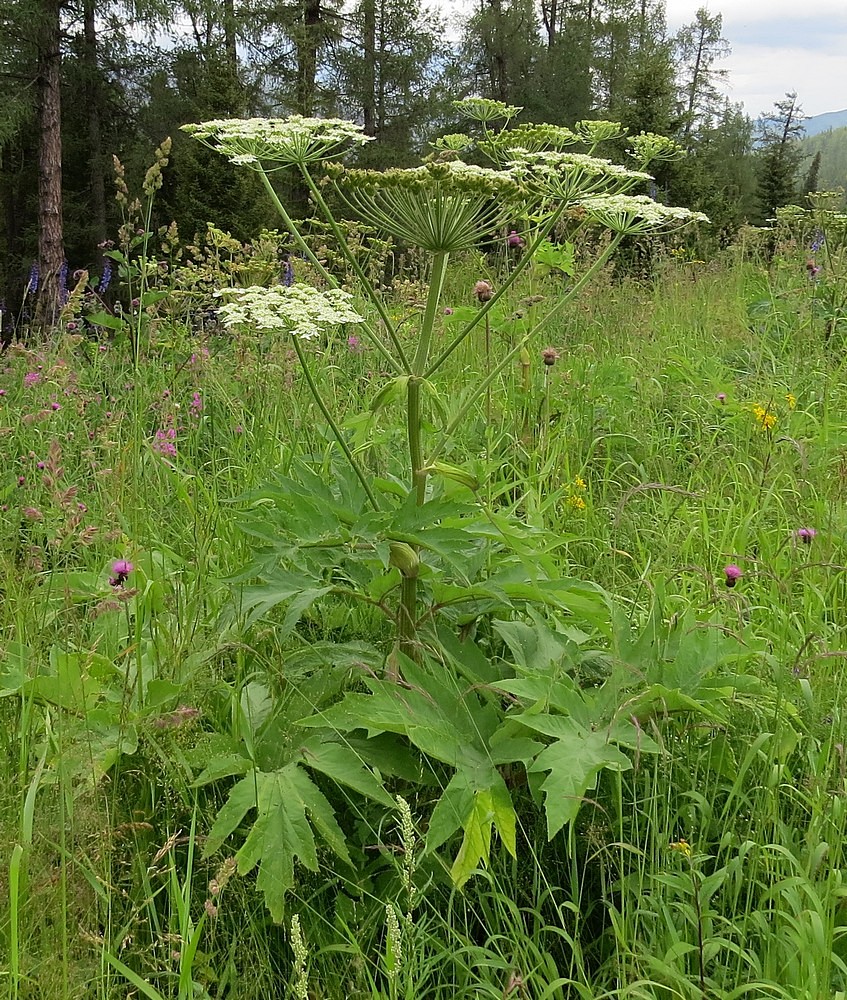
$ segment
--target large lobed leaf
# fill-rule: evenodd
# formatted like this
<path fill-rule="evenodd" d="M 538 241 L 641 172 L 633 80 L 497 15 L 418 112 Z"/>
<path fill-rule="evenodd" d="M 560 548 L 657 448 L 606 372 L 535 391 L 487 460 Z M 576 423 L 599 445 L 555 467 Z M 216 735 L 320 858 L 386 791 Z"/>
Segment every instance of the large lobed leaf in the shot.
<path fill-rule="evenodd" d="M 250 810 L 256 809 L 256 817 L 244 843 L 236 855 L 239 871 L 243 876 L 259 866 L 258 885 L 274 920 L 280 921 L 283 915 L 284 895 L 294 886 L 294 864 L 296 859 L 313 873 L 319 869 L 314 830 L 343 862 L 351 864 L 344 836 L 329 802 L 297 762 L 293 762 L 272 773 L 253 770 L 233 787 L 210 832 L 205 851 L 207 856 L 215 852 L 243 821 Z"/>

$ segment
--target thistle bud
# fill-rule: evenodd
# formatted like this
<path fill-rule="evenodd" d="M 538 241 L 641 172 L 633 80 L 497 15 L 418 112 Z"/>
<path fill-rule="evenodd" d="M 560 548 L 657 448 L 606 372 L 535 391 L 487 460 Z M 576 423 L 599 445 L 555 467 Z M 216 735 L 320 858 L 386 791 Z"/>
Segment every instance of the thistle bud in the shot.
<path fill-rule="evenodd" d="M 474 289 L 474 293 L 480 303 L 484 303 L 490 301 L 493 296 L 493 290 L 491 285 L 488 281 L 480 280 L 475 283 Z"/>

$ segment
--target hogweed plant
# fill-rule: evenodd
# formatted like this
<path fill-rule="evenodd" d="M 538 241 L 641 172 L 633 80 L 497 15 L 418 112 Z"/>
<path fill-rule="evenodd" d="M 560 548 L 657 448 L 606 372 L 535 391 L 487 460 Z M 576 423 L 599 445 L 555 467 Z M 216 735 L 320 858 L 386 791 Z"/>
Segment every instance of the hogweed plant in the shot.
<path fill-rule="evenodd" d="M 407 491 L 419 508 L 427 504 L 429 477 L 439 474 L 475 489 L 477 480 L 465 470 L 445 463 L 441 458 L 482 397 L 539 332 L 572 301 L 605 264 L 625 237 L 665 231 L 706 219 L 701 214 L 664 206 L 646 197 L 627 193 L 651 179 L 645 169 L 653 159 L 676 156 L 675 147 L 659 137 L 636 137 L 632 144 L 637 170 L 595 156 L 596 146 L 625 132 L 617 123 L 583 121 L 573 131 L 540 124 L 493 132 L 492 121 L 510 122 L 521 109 L 478 98 L 456 103 L 460 111 L 483 126 L 478 147 L 494 164 L 486 168 L 459 160 L 458 152 L 473 145 L 468 137 L 451 135 L 436 143 L 439 151 L 420 167 L 379 171 L 346 167 L 336 157 L 369 141 L 359 126 L 346 120 L 293 117 L 285 119 L 228 119 L 183 126 L 184 130 L 234 163 L 256 171 L 300 251 L 312 262 L 327 291 L 306 293 L 298 283 L 289 288 L 252 288 L 235 294 L 250 301 L 249 314 L 234 305 L 223 310 L 224 322 L 243 328 L 273 326 L 290 336 L 315 399 L 374 509 L 381 505 L 309 372 L 309 359 L 303 347 L 304 332 L 280 304 L 309 293 L 312 305 L 338 295 L 335 279 L 314 253 L 270 181 L 273 173 L 287 169 L 299 175 L 358 282 L 356 293 L 376 315 L 375 323 L 357 315 L 358 328 L 392 372 L 392 381 L 378 389 L 372 409 L 399 398 L 404 400 L 408 472 Z M 432 443 L 424 440 L 425 400 L 438 400 L 434 377 L 513 285 L 566 214 L 611 232 L 605 247 L 538 320 L 496 361 L 470 390 Z M 368 225 L 425 254 L 429 260 L 427 297 L 411 345 L 401 333 L 379 292 L 347 245 L 343 228 L 324 194 L 330 186 L 339 200 Z M 479 246 L 493 234 L 519 222 L 527 245 L 512 271 L 445 347 L 435 353 L 433 342 L 445 280 L 452 259 Z M 429 616 L 419 608 L 420 542 L 393 538 L 390 564 L 401 571 L 400 597 L 396 620 L 399 652 L 417 658 L 420 647 L 419 624 Z M 580 143 L 588 152 L 563 152 L 561 147 Z M 333 322 L 351 322 L 339 315 Z"/>
<path fill-rule="evenodd" d="M 571 823 L 602 772 L 631 768 L 626 751 L 658 752 L 635 711 L 618 714 L 618 697 L 632 686 L 618 673 L 598 699 L 564 678 L 550 691 L 540 673 L 563 658 L 575 664 L 592 634 L 604 644 L 620 642 L 629 660 L 628 625 L 599 587 L 563 577 L 554 549 L 537 529 L 482 502 L 476 471 L 456 462 L 457 441 L 509 367 L 531 354 L 527 348 L 581 292 L 627 237 L 676 229 L 705 216 L 659 205 L 636 192 L 650 179 L 644 154 L 632 169 L 595 156 L 597 145 L 621 133 L 613 122 L 577 123 L 573 153 L 559 148 L 572 137 L 536 130 L 531 148 L 503 146 L 491 167 L 465 163 L 451 147 L 439 150 L 418 167 L 380 171 L 357 169 L 334 159 L 342 149 L 369 141 L 353 123 L 295 117 L 282 120 L 214 121 L 184 129 L 235 163 L 258 173 L 293 241 L 311 265 L 315 288 L 295 282 L 223 291 L 222 320 L 247 335 L 259 331 L 290 338 L 308 387 L 346 461 L 295 462 L 252 495 L 254 505 L 241 516 L 244 533 L 257 540 L 234 609 L 248 625 L 282 604 L 285 612 L 273 627 L 278 642 L 301 637 L 333 610 L 359 617 L 367 642 L 329 644 L 335 680 L 305 699 L 293 692 L 287 704 L 220 768 L 216 762 L 197 779 L 199 785 L 239 775 L 208 836 L 206 853 L 215 852 L 255 809 L 256 819 L 236 857 L 242 876 L 259 867 L 257 882 L 274 919 L 281 920 L 297 863 L 318 872 L 317 835 L 346 867 L 354 865 L 333 804 L 310 776 L 316 772 L 360 796 L 355 810 L 398 807 L 383 782 L 396 772 L 397 754 L 408 754 L 442 786 L 428 823 L 423 855 L 462 840 L 443 872 L 459 887 L 488 862 L 495 832 L 507 854 L 518 857 L 518 807 L 501 768 L 522 768 L 543 801 L 549 840 Z M 543 251 L 549 253 L 560 222 L 574 241 L 586 236 L 581 269 L 575 246 L 567 245 L 557 260 L 569 280 L 549 306 L 512 327 L 510 340 L 486 359 L 484 372 L 446 405 L 438 389 L 445 367 Z M 361 418 L 338 422 L 312 371 L 314 334 L 353 322 L 358 345 L 368 347 L 388 372 Z M 350 247 L 331 203 L 345 206 L 365 225 L 409 248 L 428 264 L 419 310 L 398 321 Z M 519 230 L 523 246 L 510 271 L 494 283 L 478 278 L 476 307 L 454 311 L 446 340 L 438 342 L 447 274 L 489 242 Z M 274 172 L 288 168 L 307 189 L 357 284 L 345 289 L 314 251 L 270 182 Z M 368 476 L 370 418 L 391 404 L 401 407 L 405 475 Z M 639 695 L 646 719 L 665 697 L 663 687 L 649 684 Z M 500 107 L 474 102 L 476 120 L 510 117 Z M 658 138 L 632 143 L 654 155 L 674 155 Z M 572 639 L 557 631 L 559 616 L 583 623 Z M 472 640 L 479 625 L 502 653 Z M 352 668 L 361 683 L 345 694 L 342 685 Z M 388 951 L 397 972 L 396 927 Z M 649 674 L 622 666 L 629 679 Z M 407 926 L 392 909 L 391 925 Z"/>

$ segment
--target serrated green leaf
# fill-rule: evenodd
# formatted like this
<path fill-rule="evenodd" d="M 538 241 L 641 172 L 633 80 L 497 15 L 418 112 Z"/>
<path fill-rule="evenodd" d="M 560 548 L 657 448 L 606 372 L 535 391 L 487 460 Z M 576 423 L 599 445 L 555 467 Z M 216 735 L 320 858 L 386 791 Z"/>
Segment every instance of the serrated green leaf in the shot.
<path fill-rule="evenodd" d="M 435 850 L 459 830 L 463 831 L 462 843 L 451 867 L 451 878 L 456 886 L 461 887 L 478 866 L 489 864 L 492 829 L 496 829 L 506 849 L 514 856 L 516 851 L 516 817 L 510 794 L 501 776 L 494 767 L 488 767 L 485 774 L 460 771 L 454 775 L 433 811 L 427 837 L 427 851 Z"/>
<path fill-rule="evenodd" d="M 427 851 L 432 851 L 441 846 L 460 829 L 472 810 L 474 794 L 466 774 L 457 771 L 447 784 L 432 813 L 427 834 Z"/>
<path fill-rule="evenodd" d="M 212 758 L 207 766 L 193 782 L 191 787 L 201 787 L 224 778 L 239 775 L 243 775 L 252 768 L 251 760 L 238 753 L 234 753 L 225 756 Z"/>
<path fill-rule="evenodd" d="M 347 786 L 391 809 L 395 806 L 395 801 L 376 777 L 363 763 L 360 757 L 348 745 L 325 740 L 320 736 L 313 736 L 303 743 L 301 749 L 303 764 L 325 774 L 333 780 Z"/>
<path fill-rule="evenodd" d="M 315 577 L 283 569 L 279 567 L 267 575 L 262 583 L 251 586 L 244 587 L 240 594 L 239 605 L 241 612 L 249 612 L 247 622 L 252 623 L 265 615 L 273 608 L 294 598 L 303 593 L 310 593 L 321 588 L 314 585 L 323 582 Z"/>
<path fill-rule="evenodd" d="M 290 634 L 299 622 L 305 612 L 318 600 L 332 591 L 332 587 L 327 586 L 305 590 L 298 594 L 289 603 L 282 623 L 279 630 L 279 638 L 284 639 Z"/>
<path fill-rule="evenodd" d="M 318 871 L 317 851 L 312 826 L 344 863 L 351 864 L 343 833 L 338 825 L 330 803 L 297 763 L 291 763 L 274 772 L 262 772 L 254 769 L 232 788 L 212 827 L 206 844 L 205 855 L 214 854 L 241 824 L 250 810 L 256 809 L 255 819 L 243 845 L 236 854 L 239 873 L 246 874 L 259 865 L 257 884 L 275 921 L 281 920 L 284 910 L 284 896 L 294 886 L 294 865 L 296 860 L 312 871 Z"/>
<path fill-rule="evenodd" d="M 603 734 L 584 729 L 570 719 L 561 719 L 562 729 L 557 741 L 544 749 L 530 766 L 529 772 L 550 771 L 541 788 L 545 796 L 545 807 L 549 841 L 577 815 L 587 790 L 594 787 L 601 769 L 625 770 L 631 768 L 631 762 L 621 751 L 607 742 Z"/>

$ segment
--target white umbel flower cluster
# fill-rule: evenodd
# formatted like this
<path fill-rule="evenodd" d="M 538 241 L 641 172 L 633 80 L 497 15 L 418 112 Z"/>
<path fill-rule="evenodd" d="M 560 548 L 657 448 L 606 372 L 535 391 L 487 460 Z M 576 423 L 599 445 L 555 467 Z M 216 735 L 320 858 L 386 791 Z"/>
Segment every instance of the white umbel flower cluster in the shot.
<path fill-rule="evenodd" d="M 363 134 L 362 127 L 351 121 L 333 118 L 321 119 L 294 115 L 287 118 L 222 119 L 181 126 L 183 130 L 236 164 L 245 165 L 272 163 L 280 166 L 303 165 L 336 155 L 347 143 L 363 144 L 374 138 Z"/>
<path fill-rule="evenodd" d="M 683 208 L 663 205 L 646 196 L 608 195 L 599 195 L 583 199 L 580 203 L 596 221 L 617 233 L 634 234 L 654 233 L 659 231 L 676 229 L 695 222 L 710 222 L 705 214 Z"/>
<path fill-rule="evenodd" d="M 511 159 L 508 164 L 514 175 L 545 196 L 568 202 L 594 194 L 603 194 L 623 191 L 640 182 L 651 180 L 652 176 L 644 172 L 630 169 L 606 159 L 583 154 L 551 150 L 532 152 L 520 148 L 511 150 Z"/>
<path fill-rule="evenodd" d="M 233 299 L 219 308 L 218 315 L 224 324 L 231 327 L 243 327 L 262 332 L 288 331 L 302 339 L 309 339 L 319 335 L 325 328 L 342 324 L 363 322 L 363 318 L 352 307 L 352 295 L 340 289 L 318 290 L 306 284 L 295 284 L 288 287 L 280 285 L 270 287 L 258 286 L 225 289 L 216 294 Z"/>

